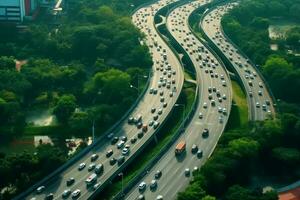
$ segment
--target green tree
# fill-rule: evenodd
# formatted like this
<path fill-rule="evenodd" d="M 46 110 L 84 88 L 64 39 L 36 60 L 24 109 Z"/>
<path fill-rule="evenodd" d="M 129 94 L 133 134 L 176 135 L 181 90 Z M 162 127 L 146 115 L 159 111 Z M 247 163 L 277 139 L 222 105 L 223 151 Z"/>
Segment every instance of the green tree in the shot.
<path fill-rule="evenodd" d="M 62 95 L 64 96 L 60 97 L 53 111 L 53 115 L 54 113 L 58 120 L 58 121 L 64 124 L 67 123 L 67 122 L 71 116 L 74 112 L 76 107 L 76 98 L 72 95 Z"/>
<path fill-rule="evenodd" d="M 86 131 L 90 126 L 91 128 L 91 120 L 87 112 L 76 112 L 72 114 L 72 115 L 69 119 L 68 123 L 72 130 L 77 131 Z"/>

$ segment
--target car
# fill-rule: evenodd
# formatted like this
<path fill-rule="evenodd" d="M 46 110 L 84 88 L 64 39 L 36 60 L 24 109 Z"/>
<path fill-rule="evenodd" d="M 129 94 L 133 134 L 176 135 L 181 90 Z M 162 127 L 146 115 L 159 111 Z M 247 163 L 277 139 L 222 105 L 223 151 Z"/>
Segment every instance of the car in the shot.
<path fill-rule="evenodd" d="M 153 120 L 157 120 L 158 119 L 158 115 L 154 115 L 153 118 Z"/>
<path fill-rule="evenodd" d="M 72 195 L 72 199 L 76 199 L 80 196 L 81 192 L 79 189 L 75 189 L 77 190 L 73 191 Z"/>
<path fill-rule="evenodd" d="M 164 91 L 162 89 L 159 93 L 160 96 L 163 96 L 164 95 Z"/>
<path fill-rule="evenodd" d="M 202 119 L 203 118 L 203 114 L 200 112 L 198 116 L 199 116 L 199 119 Z"/>
<path fill-rule="evenodd" d="M 251 91 L 249 91 L 249 97 L 253 97 L 253 92 Z"/>
<path fill-rule="evenodd" d="M 113 145 L 117 143 L 119 139 L 119 137 L 114 137 L 111 141 L 112 146 Z"/>
<path fill-rule="evenodd" d="M 140 183 L 138 187 L 139 191 L 144 191 L 146 188 L 146 183 L 144 181 Z"/>
<path fill-rule="evenodd" d="M 88 171 L 92 171 L 96 166 L 96 165 L 97 164 L 93 163 L 89 165 L 88 170 Z"/>
<path fill-rule="evenodd" d="M 198 146 L 195 144 L 193 144 L 191 150 L 192 153 L 196 153 L 198 149 Z"/>
<path fill-rule="evenodd" d="M 207 138 L 209 135 L 209 130 L 206 128 L 205 128 L 202 133 L 202 137 L 205 138 Z"/>
<path fill-rule="evenodd" d="M 260 108 L 260 103 L 258 102 L 256 102 L 256 107 L 259 108 Z"/>
<path fill-rule="evenodd" d="M 268 100 L 264 101 L 266 102 L 266 105 L 270 105 L 270 101 Z"/>
<path fill-rule="evenodd" d="M 106 157 L 108 158 L 113 154 L 113 150 L 111 149 L 109 149 L 106 153 Z"/>
<path fill-rule="evenodd" d="M 198 158 L 202 158 L 203 154 L 203 151 L 200 149 L 198 149 L 197 154 L 196 154 Z"/>
<path fill-rule="evenodd" d="M 211 105 L 213 106 L 217 105 L 216 104 L 215 100 L 211 100 Z"/>
<path fill-rule="evenodd" d="M 66 181 L 66 185 L 68 186 L 72 185 L 75 181 L 76 180 L 72 177 L 70 178 Z"/>
<path fill-rule="evenodd" d="M 167 102 L 164 102 L 163 104 L 163 108 L 167 107 Z"/>
<path fill-rule="evenodd" d="M 159 126 L 159 122 L 155 121 L 153 125 L 154 130 L 155 129 Z"/>
<path fill-rule="evenodd" d="M 148 124 L 150 127 L 153 126 L 154 122 L 153 120 L 150 120 Z"/>
<path fill-rule="evenodd" d="M 163 111 L 161 108 L 158 110 L 158 114 L 161 115 Z"/>
<path fill-rule="evenodd" d="M 160 102 L 164 102 L 165 101 L 164 97 L 161 97 L 160 100 Z"/>
<path fill-rule="evenodd" d="M 190 169 L 188 168 L 186 168 L 184 172 L 185 176 L 188 176 L 186 177 L 190 176 Z"/>
<path fill-rule="evenodd" d="M 134 123 L 134 118 L 133 117 L 129 117 L 128 120 L 128 124 L 130 124 Z"/>
<path fill-rule="evenodd" d="M 173 97 L 173 92 L 171 90 L 169 93 L 169 97 Z"/>
<path fill-rule="evenodd" d="M 155 113 L 156 109 L 157 108 L 152 107 L 154 108 L 151 108 L 151 113 Z"/>
<path fill-rule="evenodd" d="M 81 170 L 85 168 L 86 164 L 84 163 L 80 163 L 78 169 L 79 170 Z"/>
<path fill-rule="evenodd" d="M 117 144 L 117 148 L 120 149 L 124 146 L 125 142 L 123 141 L 121 141 Z"/>
<path fill-rule="evenodd" d="M 150 189 L 152 189 L 152 190 L 156 188 L 157 186 L 157 181 L 155 179 L 151 181 L 150 185 Z"/>
<path fill-rule="evenodd" d="M 144 133 L 141 131 L 139 132 L 138 132 L 137 136 L 139 139 L 143 137 Z"/>
<path fill-rule="evenodd" d="M 134 137 L 130 139 L 130 141 L 133 145 L 137 140 L 137 139 L 138 138 Z"/>
<path fill-rule="evenodd" d="M 260 83 L 258 84 L 260 88 L 263 88 L 263 86 L 262 82 L 258 82 Z"/>
<path fill-rule="evenodd" d="M 66 190 L 65 189 L 62 195 L 62 198 L 68 198 L 70 196 L 71 192 L 71 190 L 69 189 Z"/>
<path fill-rule="evenodd" d="M 45 190 L 45 186 L 41 186 L 37 188 L 36 191 L 39 195 L 41 193 Z"/>
<path fill-rule="evenodd" d="M 97 154 L 93 154 L 91 157 L 91 162 L 93 162 L 98 159 L 99 155 Z"/>
<path fill-rule="evenodd" d="M 138 196 L 138 200 L 145 200 L 145 199 L 144 195 L 141 194 Z"/>
<path fill-rule="evenodd" d="M 205 101 L 203 104 L 203 108 L 207 109 L 205 108 L 207 108 L 207 103 Z"/>
<path fill-rule="evenodd" d="M 100 187 L 101 183 L 99 183 L 101 182 L 97 183 L 93 186 L 93 190 L 96 190 Z"/>
<path fill-rule="evenodd" d="M 109 162 L 110 162 L 110 165 L 114 165 L 115 164 L 117 160 L 115 158 L 111 158 Z"/>
<path fill-rule="evenodd" d="M 258 93 L 261 97 L 263 94 L 261 90 L 259 90 Z"/>
<path fill-rule="evenodd" d="M 125 161 L 125 157 L 123 156 L 121 156 L 117 159 L 118 165 L 120 165 Z"/>
<path fill-rule="evenodd" d="M 50 194 L 46 195 L 45 200 L 52 200 L 54 198 L 54 194 L 52 193 L 48 193 Z"/>
<path fill-rule="evenodd" d="M 163 200 L 163 196 L 162 195 L 158 195 L 156 198 L 156 200 Z"/>
<path fill-rule="evenodd" d="M 124 149 L 123 147 L 122 154 L 123 155 L 128 155 L 130 151 L 130 149 L 125 147 Z"/>
<path fill-rule="evenodd" d="M 219 123 L 223 123 L 223 117 L 221 116 L 219 116 Z"/>
<path fill-rule="evenodd" d="M 162 171 L 161 170 L 157 170 L 154 176 L 156 178 L 154 179 L 159 179 L 162 175 Z"/>
<path fill-rule="evenodd" d="M 199 169 L 196 165 L 193 169 L 193 172 L 197 172 Z"/>
<path fill-rule="evenodd" d="M 138 129 L 142 128 L 143 124 L 142 122 L 138 122 L 136 125 Z"/>
<path fill-rule="evenodd" d="M 227 114 L 227 110 L 228 109 L 224 108 L 223 107 L 222 112 L 225 116 Z"/>
<path fill-rule="evenodd" d="M 111 133 L 107 135 L 107 139 L 111 139 L 114 135 L 114 133 Z"/>
<path fill-rule="evenodd" d="M 104 169 L 104 168 L 103 164 L 98 164 L 95 168 L 95 173 L 98 174 L 102 173 Z"/>
<path fill-rule="evenodd" d="M 148 127 L 145 123 L 142 127 L 142 131 L 145 132 L 147 132 L 148 128 Z"/>
<path fill-rule="evenodd" d="M 262 104 L 262 108 L 265 112 L 267 108 L 265 104 Z"/>

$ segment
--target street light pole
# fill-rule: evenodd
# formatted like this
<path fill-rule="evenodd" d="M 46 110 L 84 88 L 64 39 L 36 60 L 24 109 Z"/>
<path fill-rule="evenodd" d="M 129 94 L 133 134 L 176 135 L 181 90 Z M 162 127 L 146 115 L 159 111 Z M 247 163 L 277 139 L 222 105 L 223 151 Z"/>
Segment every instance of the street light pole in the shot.
<path fill-rule="evenodd" d="M 122 184 L 121 182 L 122 186 L 122 191 L 121 192 L 123 197 L 124 193 L 123 190 L 124 192 L 123 183 L 123 172 L 122 172 L 117 175 L 120 176 L 121 176 L 122 180 L 121 179 Z"/>
<path fill-rule="evenodd" d="M 183 130 L 185 128 L 185 124 L 183 122 L 184 122 L 185 114 L 185 104 L 175 104 L 176 107 L 182 106 L 183 108 L 182 121 L 183 125 Z"/>
<path fill-rule="evenodd" d="M 94 143 L 95 139 L 95 121 L 93 118 L 92 132 L 92 143 Z"/>

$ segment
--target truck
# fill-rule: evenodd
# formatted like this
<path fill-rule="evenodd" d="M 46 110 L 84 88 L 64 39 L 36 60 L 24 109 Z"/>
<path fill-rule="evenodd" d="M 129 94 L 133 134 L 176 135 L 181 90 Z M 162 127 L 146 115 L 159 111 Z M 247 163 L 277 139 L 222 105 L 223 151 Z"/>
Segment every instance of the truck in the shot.
<path fill-rule="evenodd" d="M 175 155 L 179 155 L 185 151 L 186 149 L 186 145 L 185 141 L 180 141 L 176 146 L 175 151 Z"/>
<path fill-rule="evenodd" d="M 86 182 L 87 186 L 89 186 L 94 183 L 97 179 L 97 174 L 94 173 L 92 174 L 87 178 L 85 182 Z"/>

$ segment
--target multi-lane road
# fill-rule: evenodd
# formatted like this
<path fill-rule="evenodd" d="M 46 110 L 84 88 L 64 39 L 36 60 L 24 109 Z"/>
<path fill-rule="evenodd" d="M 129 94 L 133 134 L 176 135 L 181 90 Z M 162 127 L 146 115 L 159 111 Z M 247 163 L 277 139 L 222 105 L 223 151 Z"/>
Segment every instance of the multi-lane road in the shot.
<path fill-rule="evenodd" d="M 127 141 L 123 146 L 127 144 L 130 146 L 130 153 L 124 156 L 125 160 L 123 164 L 118 164 L 118 161 L 114 164 L 110 164 L 113 157 L 117 160 L 122 156 L 122 148 L 116 148 L 120 140 L 112 146 L 111 139 L 106 139 L 100 142 L 91 150 L 76 162 L 73 163 L 60 173 L 52 178 L 43 182 L 40 186 L 46 187 L 38 194 L 35 189 L 22 194 L 16 199 L 44 199 L 47 195 L 52 196 L 53 194 L 53 199 L 61 199 L 65 190 L 69 190 L 73 192 L 80 189 L 80 194 L 77 199 L 88 199 L 96 190 L 92 187 L 87 187 L 85 180 L 94 172 L 94 169 L 88 170 L 90 164 L 101 164 L 105 167 L 103 173 L 97 176 L 97 181 L 94 183 L 100 183 L 98 190 L 100 190 L 123 168 L 124 164 L 133 159 L 137 152 L 141 150 L 145 145 L 145 143 L 149 142 L 155 132 L 167 117 L 174 105 L 179 95 L 182 88 L 184 79 L 183 72 L 180 63 L 175 55 L 158 35 L 155 30 L 153 22 L 153 16 L 156 11 L 149 8 L 142 8 L 133 15 L 133 21 L 140 29 L 144 33 L 146 37 L 144 41 L 150 47 L 150 51 L 154 62 L 153 69 L 153 74 L 150 85 L 146 93 L 134 110 L 131 115 L 133 117 L 142 116 L 142 124 L 148 126 L 148 129 L 140 139 L 137 134 L 143 131 L 134 124 L 128 124 L 127 119 L 118 126 L 114 132 L 114 137 L 127 136 Z M 76 181 L 68 187 L 66 183 L 72 176 Z M 161 1 L 158 6 L 162 7 L 173 1 Z M 92 154 L 96 154 L 100 157 L 92 163 L 91 159 Z M 105 155 L 108 150 L 112 150 L 113 154 L 109 158 Z M 80 163 L 85 163 L 86 167 L 81 170 L 78 169 Z M 136 142 L 132 143 L 131 139 L 136 137 Z M 68 197 L 71 198 L 72 194 Z"/>
<path fill-rule="evenodd" d="M 224 14 L 231 8 L 236 4 L 224 4 L 226 5 L 219 6 L 207 11 L 201 21 L 200 25 L 205 33 L 214 44 L 218 47 L 231 63 L 241 80 L 246 91 L 247 98 L 248 102 L 249 112 L 249 120 L 263 120 L 271 116 L 275 113 L 272 99 L 266 86 L 260 74 L 256 68 L 251 63 L 248 58 L 244 57 L 235 46 L 226 38 L 222 29 L 221 23 L 221 19 Z"/>
<path fill-rule="evenodd" d="M 147 5 L 137 10 L 132 17 L 132 21 L 145 35 L 144 42 L 149 48 L 154 63 L 153 68 L 153 74 L 151 78 L 149 88 L 130 115 L 134 118 L 141 116 L 141 124 L 129 123 L 125 120 L 114 130 L 112 138 L 105 138 L 100 141 L 88 152 L 75 162 L 69 164 L 58 174 L 49 179 L 45 180 L 37 186 L 44 186 L 43 190 L 38 194 L 34 188 L 20 195 L 15 199 L 43 199 L 47 196 L 51 199 L 62 199 L 63 193 L 67 190 L 71 192 L 67 198 L 71 198 L 75 190 L 80 190 L 80 194 L 75 199 L 87 199 L 95 196 L 95 191 L 99 192 L 130 162 L 134 159 L 153 137 L 155 133 L 163 123 L 174 106 L 182 88 L 184 79 L 183 70 L 179 61 L 175 55 L 157 32 L 154 22 L 155 15 L 161 9 L 178 0 L 160 0 L 152 4 Z M 160 159 L 141 181 L 146 182 L 146 189 L 140 191 L 137 185 L 126 195 L 125 199 L 137 199 L 141 194 L 146 199 L 155 199 L 159 196 L 169 199 L 175 199 L 178 192 L 184 189 L 191 179 L 191 172 L 204 164 L 213 151 L 227 123 L 231 108 L 232 98 L 231 83 L 227 72 L 223 64 L 211 50 L 191 32 L 188 22 L 188 18 L 194 10 L 210 2 L 209 0 L 197 0 L 180 5 L 169 12 L 165 22 L 172 37 L 182 46 L 194 65 L 196 74 L 196 80 L 199 95 L 196 107 L 196 112 L 191 121 L 177 141 Z M 229 4 L 217 7 L 207 12 L 200 23 L 201 27 L 210 40 L 217 46 L 232 64 L 236 73 L 240 78 L 246 90 L 249 108 L 249 120 L 263 120 L 275 114 L 272 99 L 260 74 L 257 70 L 225 36 L 221 26 L 221 18 L 234 4 Z M 91 186 L 87 188 L 86 179 L 94 173 L 94 169 L 88 169 L 91 164 L 102 164 L 104 168 L 103 173 L 99 174 Z M 173 154 L 176 146 L 179 141 L 186 141 L 186 152 L 178 157 Z M 149 187 L 158 169 L 162 172 L 162 177 L 156 180 L 156 185 L 151 191 Z M 204 153 L 200 157 L 191 152 L 192 146 L 195 146 Z M 66 183 L 72 177 L 76 181 L 67 187 Z M 121 136 L 126 136 L 127 140 L 124 144 L 120 144 Z M 208 137 L 203 137 L 202 133 L 206 128 L 209 132 Z M 121 153 L 127 143 L 130 152 Z M 97 154 L 98 158 L 94 161 L 90 161 L 93 154 Z M 77 169 L 82 162 L 86 165 L 82 170 Z M 109 150 L 114 152 L 109 157 L 105 154 Z M 116 137 L 116 144 L 111 144 L 111 140 Z M 99 188 L 94 188 L 95 183 Z"/>
<path fill-rule="evenodd" d="M 188 21 L 188 17 L 194 9 L 209 2 L 199 0 L 178 7 L 171 11 L 166 21 L 167 27 L 171 34 L 184 49 L 190 58 L 195 68 L 197 82 L 199 90 L 200 98 L 198 102 L 196 113 L 190 123 L 186 128 L 183 134 L 169 150 L 137 185 L 127 194 L 126 199 L 137 199 L 141 198 L 150 199 L 156 199 L 160 196 L 166 199 L 175 199 L 178 192 L 185 188 L 191 179 L 191 174 L 195 167 L 198 169 L 207 159 L 213 150 L 226 125 L 231 106 L 232 99 L 231 82 L 224 67 L 214 55 L 194 36 L 189 28 Z M 186 141 L 186 153 L 177 158 L 175 152 L 176 145 L 181 141 Z M 199 158 L 195 153 L 191 153 L 192 145 L 196 145 L 203 152 L 203 156 Z M 206 139 L 201 135 L 205 128 L 209 130 L 209 135 Z M 161 178 L 155 179 L 155 176 L 158 170 L 162 172 Z M 146 188 L 141 190 L 138 185 L 143 182 L 146 183 Z M 157 185 L 152 190 L 150 188 L 151 183 L 155 180 Z M 190 170 L 190 174 L 186 174 L 186 170 Z"/>

